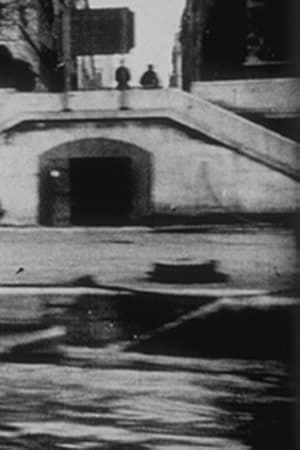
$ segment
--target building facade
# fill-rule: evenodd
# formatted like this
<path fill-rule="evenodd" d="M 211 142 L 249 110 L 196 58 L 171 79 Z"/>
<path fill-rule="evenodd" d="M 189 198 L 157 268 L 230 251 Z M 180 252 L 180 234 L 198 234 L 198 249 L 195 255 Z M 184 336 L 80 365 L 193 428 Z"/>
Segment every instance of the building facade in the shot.
<path fill-rule="evenodd" d="M 278 0 L 187 0 L 182 19 L 181 41 L 183 50 L 183 80 L 184 88 L 188 90 L 192 81 L 223 80 L 254 78 L 291 76 L 293 72 L 290 62 L 291 58 L 291 36 L 289 31 L 290 17 L 290 1 Z"/>

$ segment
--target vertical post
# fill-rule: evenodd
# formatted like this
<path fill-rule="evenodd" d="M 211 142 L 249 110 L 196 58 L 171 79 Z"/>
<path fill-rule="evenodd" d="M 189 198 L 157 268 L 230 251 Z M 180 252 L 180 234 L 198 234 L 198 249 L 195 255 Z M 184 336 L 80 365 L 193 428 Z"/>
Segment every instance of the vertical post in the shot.
<path fill-rule="evenodd" d="M 95 89 L 98 87 L 96 81 L 96 66 L 94 56 L 92 53 L 91 55 L 89 55 L 90 66 L 92 73 L 92 88 Z M 89 0 L 85 0 L 84 5 L 85 5 L 85 9 L 90 9 L 90 7 Z"/>
<path fill-rule="evenodd" d="M 128 44 L 127 40 L 128 36 L 128 24 L 126 10 L 122 10 L 121 15 L 121 52 L 122 56 L 126 54 L 128 50 L 127 51 Z M 123 87 L 120 92 L 120 109 L 128 109 L 128 95 L 127 90 Z"/>
<path fill-rule="evenodd" d="M 62 27 L 62 49 L 63 53 L 64 73 L 64 79 L 63 102 L 63 108 L 65 111 L 69 109 L 69 93 L 71 89 L 71 75 L 72 65 L 71 42 L 71 20 L 72 0 L 64 0 L 63 4 Z"/>

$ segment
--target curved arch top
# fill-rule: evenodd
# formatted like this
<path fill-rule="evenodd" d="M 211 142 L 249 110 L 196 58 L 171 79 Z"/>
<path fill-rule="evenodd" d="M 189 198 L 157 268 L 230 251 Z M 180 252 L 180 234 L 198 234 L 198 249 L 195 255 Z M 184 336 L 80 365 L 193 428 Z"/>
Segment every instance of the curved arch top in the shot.
<path fill-rule="evenodd" d="M 115 155 L 117 157 L 130 156 L 139 159 L 149 155 L 148 151 L 129 142 L 119 140 L 96 137 L 97 138 L 85 138 L 72 141 L 68 141 L 51 148 L 45 152 L 40 157 L 41 164 L 45 163 L 49 159 L 53 160 L 54 158 L 61 159 L 80 157 L 86 156 L 87 157 L 97 157 L 101 154 L 102 157 Z"/>
<path fill-rule="evenodd" d="M 151 156 L 149 152 L 132 144 L 120 141 L 101 138 L 88 138 L 64 143 L 45 152 L 40 156 L 39 217 L 40 224 L 57 226 L 78 225 L 115 225 L 137 223 L 141 223 L 151 211 L 151 185 L 152 163 Z"/>

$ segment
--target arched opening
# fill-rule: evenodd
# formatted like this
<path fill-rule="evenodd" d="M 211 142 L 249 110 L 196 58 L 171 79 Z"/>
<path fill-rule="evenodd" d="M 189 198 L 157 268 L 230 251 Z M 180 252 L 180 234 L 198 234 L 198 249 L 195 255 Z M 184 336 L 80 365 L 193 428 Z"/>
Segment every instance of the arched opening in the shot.
<path fill-rule="evenodd" d="M 126 225 L 142 223 L 151 212 L 151 156 L 148 152 L 133 145 L 119 141 L 104 139 L 86 139 L 67 143 L 52 149 L 40 156 L 40 197 L 39 220 L 41 224 L 51 226 L 87 226 Z"/>

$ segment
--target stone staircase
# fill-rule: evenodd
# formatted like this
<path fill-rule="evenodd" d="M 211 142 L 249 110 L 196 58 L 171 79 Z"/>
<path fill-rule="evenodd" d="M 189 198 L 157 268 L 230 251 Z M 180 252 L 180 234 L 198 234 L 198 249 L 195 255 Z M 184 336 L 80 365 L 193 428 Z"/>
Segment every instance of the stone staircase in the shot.
<path fill-rule="evenodd" d="M 299 183 L 300 179 L 298 164 L 300 145 L 294 141 L 238 115 L 203 98 L 174 89 L 146 90 L 136 89 L 131 89 L 125 92 L 127 110 L 120 110 L 120 91 L 108 90 L 84 92 L 73 92 L 69 94 L 69 111 L 63 111 L 62 95 L 58 94 L 40 93 L 24 93 L 10 92 L 0 93 L 0 134 L 7 132 L 22 122 L 101 120 L 105 119 L 128 120 L 145 120 L 161 118 L 172 122 L 196 133 L 207 136 L 232 151 L 236 152 L 288 177 Z"/>

